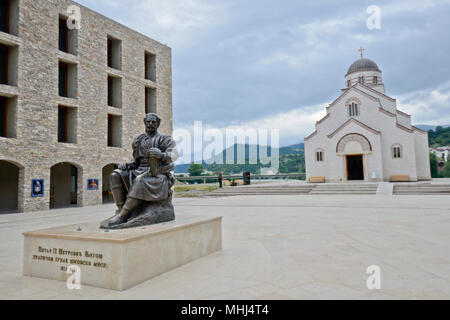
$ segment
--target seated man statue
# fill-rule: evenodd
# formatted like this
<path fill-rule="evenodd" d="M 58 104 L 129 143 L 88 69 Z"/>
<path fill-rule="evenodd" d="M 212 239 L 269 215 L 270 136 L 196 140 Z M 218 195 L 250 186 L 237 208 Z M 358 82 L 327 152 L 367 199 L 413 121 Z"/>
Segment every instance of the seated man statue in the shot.
<path fill-rule="evenodd" d="M 172 137 L 159 133 L 158 129 L 162 121 L 155 113 L 148 113 L 144 121 L 147 133 L 137 137 L 133 143 L 133 154 L 134 162 L 127 164 L 121 164 L 111 175 L 111 187 L 114 200 L 118 208 L 115 216 L 101 223 L 101 229 L 123 229 L 171 221 L 176 218 L 172 204 L 172 188 L 175 180 L 171 172 L 174 170 L 174 163 L 178 157 L 176 144 Z"/>

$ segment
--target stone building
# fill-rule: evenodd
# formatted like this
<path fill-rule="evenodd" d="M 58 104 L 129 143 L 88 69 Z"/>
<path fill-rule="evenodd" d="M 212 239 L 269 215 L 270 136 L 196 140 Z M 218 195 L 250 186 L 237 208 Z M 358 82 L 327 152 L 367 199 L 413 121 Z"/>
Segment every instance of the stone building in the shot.
<path fill-rule="evenodd" d="M 172 127 L 171 49 L 153 40 L 76 3 L 64 0 L 3 0 L 0 7 L 0 212 L 29 212 L 58 207 L 95 205 L 110 200 L 108 176 L 116 165 L 131 160 L 133 138 L 145 131 L 143 120 L 146 112 L 157 112 L 163 120 L 161 132 L 171 134 Z M 43 192 L 38 190 L 43 186 Z"/>
<path fill-rule="evenodd" d="M 358 180 L 365 181 L 391 181 L 399 180 L 414 181 L 431 179 L 430 169 L 428 133 L 415 127 L 411 123 L 411 116 L 397 109 L 397 101 L 385 94 L 385 87 L 382 80 L 382 72 L 374 61 L 362 58 L 351 65 L 345 78 L 346 87 L 338 98 L 327 107 L 327 115 L 317 123 L 315 132 L 305 139 L 305 156 L 307 180 L 312 181 L 341 182 Z"/>

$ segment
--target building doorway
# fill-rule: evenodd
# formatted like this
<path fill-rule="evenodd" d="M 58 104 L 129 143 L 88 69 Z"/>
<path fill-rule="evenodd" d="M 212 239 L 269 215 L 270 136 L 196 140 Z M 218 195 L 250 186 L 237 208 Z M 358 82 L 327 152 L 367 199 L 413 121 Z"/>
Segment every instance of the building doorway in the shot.
<path fill-rule="evenodd" d="M 114 201 L 112 195 L 110 181 L 110 177 L 113 171 L 119 167 L 115 164 L 110 164 L 106 166 L 105 166 L 102 171 L 102 196 L 103 202 L 104 204 L 108 203 L 112 203 Z"/>
<path fill-rule="evenodd" d="M 9 162 L 5 161 L 0 161 L 0 214 L 14 213 L 18 213 L 18 200 L 19 172 L 19 168 L 13 164 Z"/>
<path fill-rule="evenodd" d="M 364 180 L 364 172 L 363 159 L 363 155 L 348 155 L 347 157 L 346 155 L 347 165 L 347 180 L 352 181 Z"/>
<path fill-rule="evenodd" d="M 50 191 L 50 209 L 69 207 L 78 205 L 78 168 L 73 165 L 69 163 L 59 163 L 51 168 Z"/>

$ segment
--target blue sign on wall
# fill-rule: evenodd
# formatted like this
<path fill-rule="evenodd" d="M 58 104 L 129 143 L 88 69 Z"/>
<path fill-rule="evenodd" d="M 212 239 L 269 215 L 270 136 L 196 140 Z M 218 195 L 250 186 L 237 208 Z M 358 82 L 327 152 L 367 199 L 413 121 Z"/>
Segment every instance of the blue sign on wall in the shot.
<path fill-rule="evenodd" d="M 31 191 L 31 196 L 34 197 L 44 197 L 44 179 L 34 179 L 32 180 Z"/>
<path fill-rule="evenodd" d="M 89 179 L 88 181 L 88 185 L 87 189 L 90 190 L 99 190 L 99 179 Z"/>

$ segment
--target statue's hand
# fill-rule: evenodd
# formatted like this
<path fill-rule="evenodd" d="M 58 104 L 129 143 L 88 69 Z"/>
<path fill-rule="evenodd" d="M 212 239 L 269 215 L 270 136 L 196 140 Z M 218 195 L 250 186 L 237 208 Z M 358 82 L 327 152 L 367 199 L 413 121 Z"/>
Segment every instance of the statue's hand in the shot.
<path fill-rule="evenodd" d="M 148 156 L 150 156 L 152 158 L 159 160 L 163 159 L 164 155 L 163 151 L 162 153 L 158 148 L 151 148 L 148 152 Z"/>
<path fill-rule="evenodd" d="M 129 168 L 127 164 L 119 164 L 118 169 L 124 171 L 128 170 Z"/>

